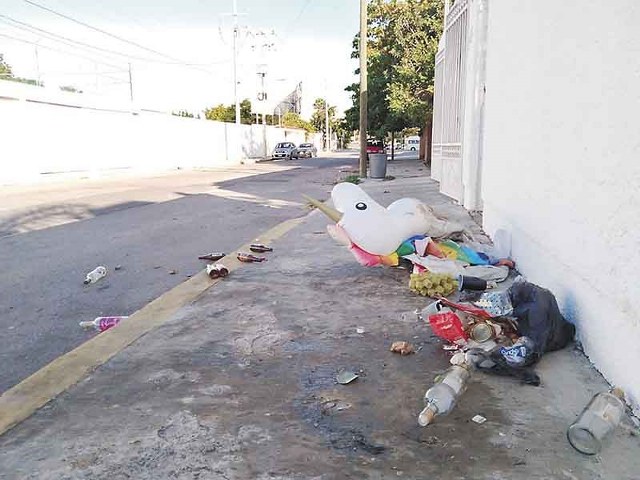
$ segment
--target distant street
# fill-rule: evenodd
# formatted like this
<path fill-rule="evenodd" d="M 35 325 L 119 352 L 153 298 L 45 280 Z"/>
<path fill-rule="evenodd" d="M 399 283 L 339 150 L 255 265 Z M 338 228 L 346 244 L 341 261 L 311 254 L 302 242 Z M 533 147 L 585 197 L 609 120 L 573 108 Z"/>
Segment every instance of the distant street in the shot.
<path fill-rule="evenodd" d="M 0 264 L 4 267 L 0 280 L 0 331 L 3 337 L 0 352 L 0 392 L 9 388 L 60 355 L 69 351 L 96 333 L 79 328 L 78 322 L 99 316 L 131 314 L 152 300 L 202 269 L 206 263 L 197 259 L 198 255 L 214 251 L 230 251 L 284 220 L 307 213 L 301 192 L 326 200 L 341 166 L 357 167 L 355 153 L 336 157 L 272 162 L 223 170 L 170 172 L 149 176 L 118 175 L 105 178 L 43 183 L 35 186 L 0 187 Z M 83 285 L 85 274 L 100 264 L 110 269 L 108 276 L 92 286 Z"/>

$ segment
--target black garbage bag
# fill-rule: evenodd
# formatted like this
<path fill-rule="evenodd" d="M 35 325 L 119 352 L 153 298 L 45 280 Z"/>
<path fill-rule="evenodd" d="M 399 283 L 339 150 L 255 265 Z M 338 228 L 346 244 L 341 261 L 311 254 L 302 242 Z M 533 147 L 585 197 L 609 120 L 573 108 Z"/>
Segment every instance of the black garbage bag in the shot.
<path fill-rule="evenodd" d="M 518 332 L 532 341 L 532 351 L 524 366 L 536 363 L 544 353 L 561 349 L 568 345 L 573 340 L 575 333 L 575 326 L 567 321 L 560 312 L 554 295 L 548 290 L 528 282 L 518 282 L 511 286 L 509 290 L 510 299 L 514 309 L 512 315 L 518 319 Z"/>
<path fill-rule="evenodd" d="M 514 377 L 527 384 L 538 386 L 540 382 L 540 378 L 531 367 L 541 358 L 544 353 L 563 348 L 571 342 L 575 334 L 575 329 L 574 325 L 566 321 L 560 312 L 555 298 L 550 291 L 531 283 L 525 282 L 517 282 L 509 290 L 510 299 L 514 309 L 512 315 L 518 321 L 518 332 L 521 336 L 527 338 L 518 348 L 522 349 L 522 357 L 518 358 L 519 362 L 510 361 L 514 358 L 505 352 L 513 349 L 498 348 L 490 353 L 483 355 L 485 359 L 491 360 L 490 367 L 483 367 L 478 364 L 480 370 L 496 375 Z"/>

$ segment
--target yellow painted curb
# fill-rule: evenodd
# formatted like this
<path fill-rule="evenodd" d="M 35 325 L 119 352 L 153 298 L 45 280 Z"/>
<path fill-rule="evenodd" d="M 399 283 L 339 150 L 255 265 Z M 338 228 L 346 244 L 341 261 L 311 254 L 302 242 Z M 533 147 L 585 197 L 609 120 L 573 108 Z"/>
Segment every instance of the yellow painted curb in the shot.
<path fill-rule="evenodd" d="M 71 351 L 59 357 L 4 393 L 0 397 L 0 435 L 30 416 L 38 409 L 79 381 L 89 373 L 145 334 L 163 324 L 182 307 L 191 302 L 211 287 L 224 280 L 219 279 L 211 280 L 204 270 L 165 293 L 136 312 L 126 321 L 111 329 L 100 334 Z M 304 220 L 305 216 L 282 222 L 258 237 L 262 243 L 270 243 L 284 235 Z M 251 242 L 242 246 L 221 260 L 231 273 L 243 264 L 235 258 L 238 251 L 247 251 Z"/>

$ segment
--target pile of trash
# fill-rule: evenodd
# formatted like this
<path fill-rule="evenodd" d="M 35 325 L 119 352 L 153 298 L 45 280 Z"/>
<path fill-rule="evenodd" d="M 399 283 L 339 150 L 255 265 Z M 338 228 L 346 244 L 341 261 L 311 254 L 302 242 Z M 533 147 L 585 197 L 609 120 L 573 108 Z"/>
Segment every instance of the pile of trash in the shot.
<path fill-rule="evenodd" d="M 456 347 L 457 353 L 452 359 L 453 363 L 465 362 L 485 372 L 516 377 L 528 384 L 539 385 L 540 379 L 530 368 L 547 352 L 563 348 L 572 341 L 575 333 L 574 325 L 565 320 L 552 293 L 545 289 L 525 281 L 520 276 L 509 289 L 500 291 L 488 291 L 472 295 L 470 301 L 456 303 L 443 298 L 434 302 L 417 314 L 428 322 L 434 333 Z"/>
<path fill-rule="evenodd" d="M 508 279 L 516 264 L 509 258 L 511 247 L 508 232 L 500 230 L 494 234 L 494 245 L 478 243 L 459 224 L 437 217 L 429 206 L 415 199 L 403 198 L 384 208 L 359 187 L 350 183 L 339 183 L 333 188 L 331 196 L 335 209 L 309 197 L 304 197 L 334 222 L 326 228 L 333 239 L 347 247 L 361 265 L 403 267 L 410 271 L 409 288 L 415 293 L 437 299 L 417 314 L 420 319 L 427 321 L 434 333 L 446 342 L 445 349 L 452 352 L 451 366 L 424 395 L 425 406 L 417 420 L 421 426 L 429 425 L 436 417 L 450 412 L 465 389 L 467 381 L 475 370 L 497 375 L 514 377 L 526 384 L 538 386 L 541 379 L 532 368 L 545 353 L 563 348 L 573 340 L 576 328 L 562 316 L 555 298 L 550 291 L 518 277 L 508 289 L 498 285 Z M 624 412 L 624 393 L 617 388 L 597 395 L 566 433 L 571 445 L 584 454 L 594 454 L 601 448 L 602 440 L 614 430 Z M 398 341 L 392 345 L 391 351 L 404 356 L 417 352 L 410 343 Z M 477 414 L 472 420 L 481 424 L 487 419 Z M 455 302 L 446 298 L 457 293 L 461 299 Z"/>

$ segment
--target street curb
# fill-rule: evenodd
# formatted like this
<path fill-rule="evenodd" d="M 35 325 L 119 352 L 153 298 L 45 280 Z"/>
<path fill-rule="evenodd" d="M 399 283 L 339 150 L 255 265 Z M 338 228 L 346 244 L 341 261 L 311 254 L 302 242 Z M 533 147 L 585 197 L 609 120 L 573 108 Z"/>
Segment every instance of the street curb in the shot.
<path fill-rule="evenodd" d="M 62 393 L 138 339 L 166 322 L 183 306 L 195 300 L 204 292 L 224 280 L 220 279 L 211 280 L 204 270 L 149 303 L 116 327 L 99 334 L 71 351 L 57 358 L 27 378 L 5 392 L 0 397 L 0 436 L 30 416 L 37 410 Z M 309 214 L 284 221 L 263 233 L 259 237 L 259 241 L 268 244 L 281 237 L 305 220 Z M 235 251 L 226 256 L 222 261 L 231 273 L 244 265 L 236 257 L 237 252 L 248 250 L 251 242 L 241 246 Z"/>

